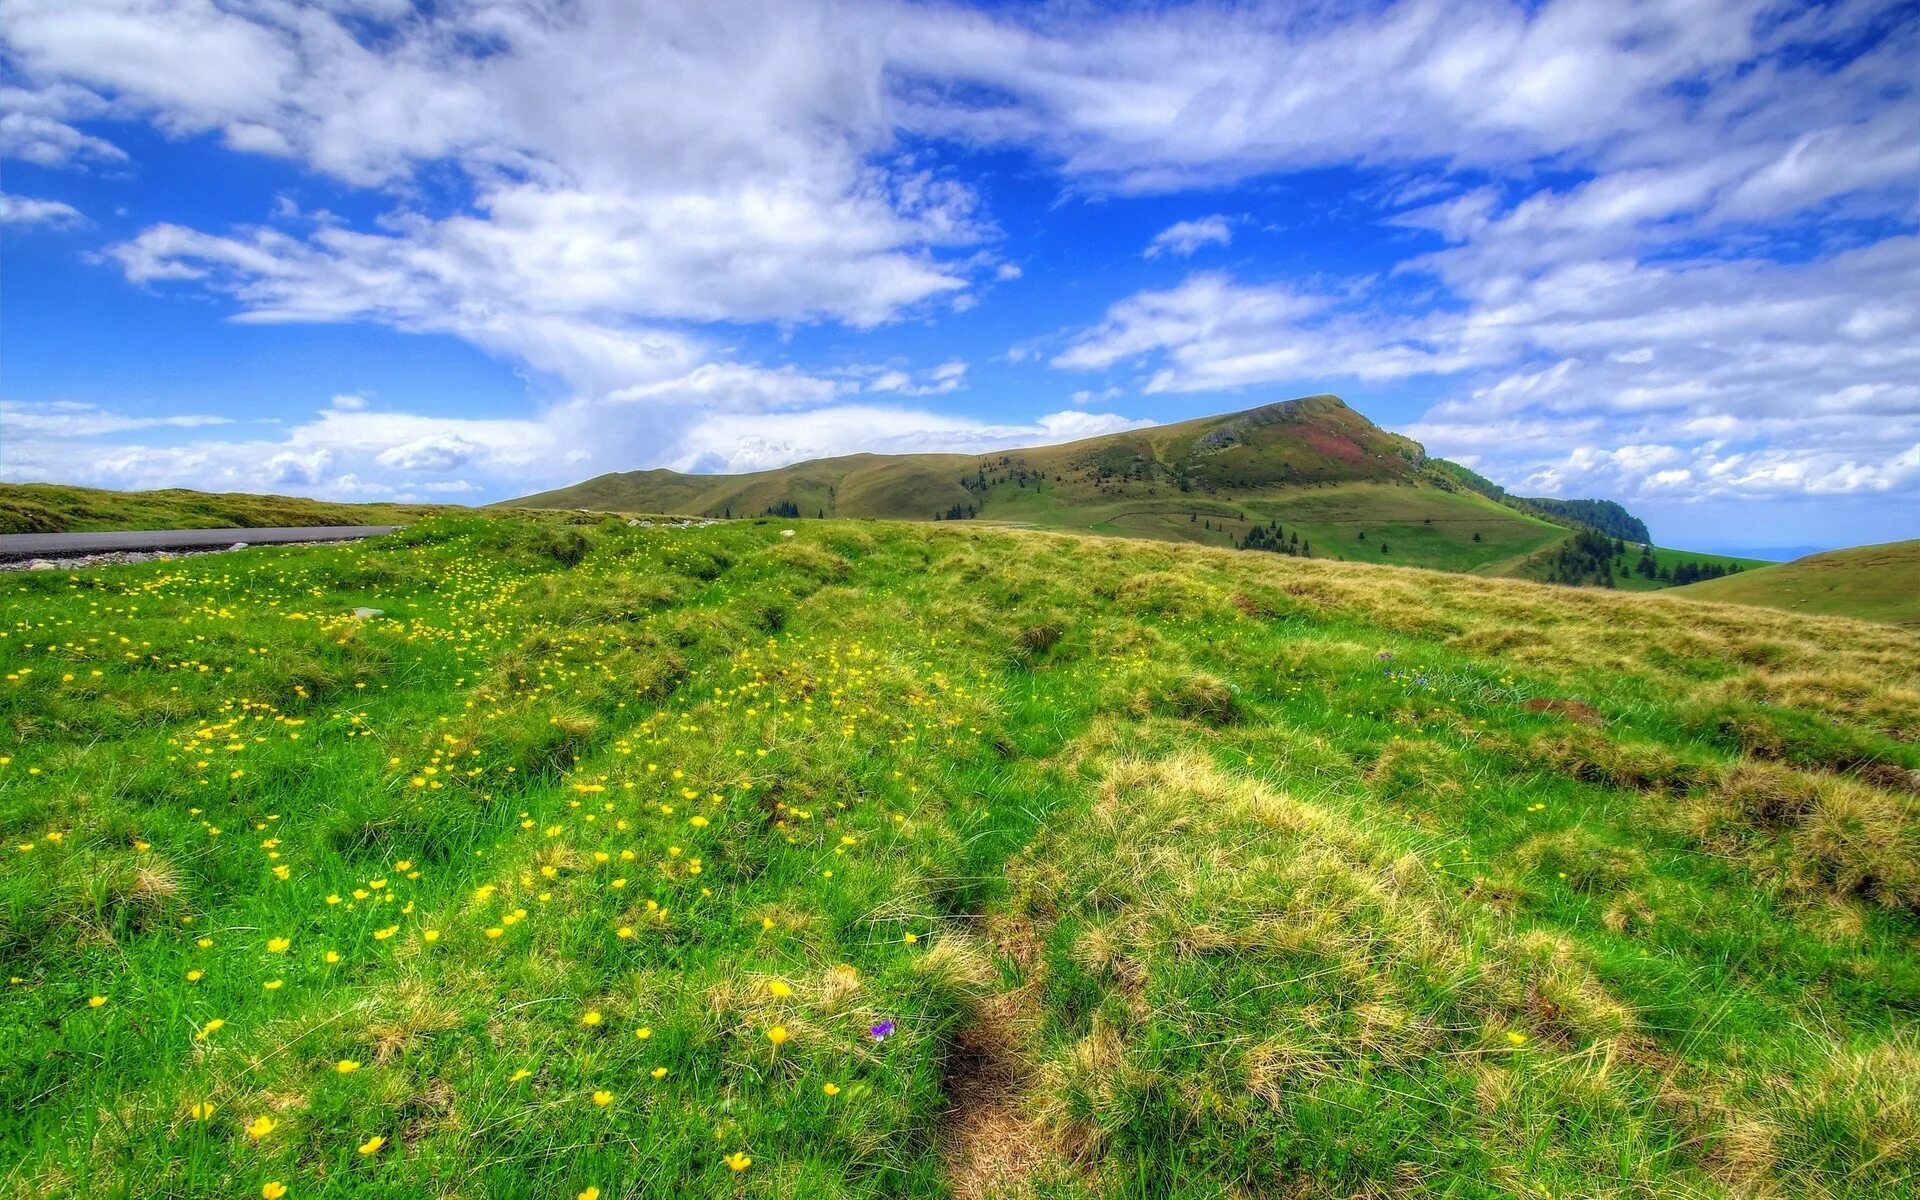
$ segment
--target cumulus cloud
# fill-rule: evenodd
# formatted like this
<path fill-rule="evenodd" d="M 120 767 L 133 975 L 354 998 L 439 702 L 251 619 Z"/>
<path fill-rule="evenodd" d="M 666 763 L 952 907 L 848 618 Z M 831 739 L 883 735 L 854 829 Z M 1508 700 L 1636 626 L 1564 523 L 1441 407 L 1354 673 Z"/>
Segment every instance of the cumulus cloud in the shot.
<path fill-rule="evenodd" d="M 1754 130 L 1837 115 L 1806 109 L 1804 90 L 1855 69 L 1803 54 L 1807 46 L 1841 40 L 1881 20 L 1874 4 L 1832 6 L 1786 20 L 1766 0 L 1656 0 L 1646 3 L 1407 0 L 1388 6 L 1193 5 L 1124 10 L 1097 17 L 1075 8 L 1043 9 L 1019 17 L 955 8 L 940 8 L 898 30 L 892 47 L 903 86 L 903 119 L 921 129 L 981 142 L 1038 145 L 1072 175 L 1118 191 L 1158 191 L 1230 181 L 1277 170 L 1396 161 L 1494 169 L 1546 157 L 1674 157 L 1675 141 L 1707 143 L 1723 119 Z M 1906 29 L 1856 70 L 1885 80 L 1912 46 Z"/>
<path fill-rule="evenodd" d="M 133 415 L 111 411 L 95 405 L 73 402 L 32 403 L 0 401 L 0 427 L 15 437 L 77 438 L 147 429 L 168 428 L 195 428 L 230 424 L 228 418 L 196 414 L 162 415 Z"/>
<path fill-rule="evenodd" d="M 376 40 L 325 11 L 177 3 L 73 6 L 48 0 L 18 0 L 8 9 L 5 38 L 23 69 L 52 86 L 90 90 L 175 132 L 217 131 L 235 151 L 292 156 L 352 184 L 393 185 L 431 162 L 457 163 L 476 192 L 471 208 L 448 215 L 406 206 L 384 217 L 382 232 L 329 227 L 303 238 L 264 228 L 212 231 L 158 224 L 113 251 L 132 280 L 191 281 L 229 293 L 257 320 L 379 320 L 418 328 L 422 311 L 467 314 L 434 322 L 466 337 L 476 324 L 508 326 L 498 339 L 514 343 L 513 326 L 539 321 L 596 330 L 652 321 L 838 320 L 862 328 L 969 285 L 963 270 L 936 253 L 986 236 L 967 185 L 886 156 L 892 134 L 875 89 L 881 20 L 743 3 L 689 6 L 588 3 L 541 15 L 512 6 L 456 7 L 385 26 Z"/>
<path fill-rule="evenodd" d="M 0 193 L 0 224 L 43 224 L 57 226 L 79 224 L 83 219 L 78 210 L 62 202 Z"/>
<path fill-rule="evenodd" d="M 339 403 L 274 439 L 134 446 L 88 458 L 58 448 L 147 426 L 11 440 L 5 454 L 129 477 L 280 479 L 310 490 L 503 486 L 557 470 L 667 460 L 737 466 L 856 443 L 952 446 L 1080 433 L 1085 410 L 1003 427 L 890 404 L 965 390 L 967 364 L 886 362 L 864 371 L 746 360 L 743 327 L 862 330 L 965 311 L 1023 270 L 1003 259 L 985 197 L 928 143 L 1023 150 L 1057 169 L 1063 192 L 1113 199 L 1338 167 L 1362 180 L 1344 202 L 1376 221 L 1393 259 L 1351 276 L 1210 271 L 1110 299 L 1093 323 L 1022 341 L 1004 357 L 1090 376 L 1072 395 L 1076 411 L 1133 391 L 1154 395 L 1420 381 L 1443 396 L 1411 431 L 1510 479 L 1672 496 L 1900 492 L 1914 443 L 1920 110 L 1911 80 L 1920 20 L 1876 0 L 1783 9 L 1767 0 L 1400 0 L 1396 4 L 981 7 L 892 0 L 441 5 L 420 13 L 395 0 L 316 6 L 188 0 L 9 0 L 0 10 L 8 84 L 0 89 L 0 152 L 46 167 L 122 170 L 117 121 L 294 163 L 370 200 L 364 220 L 282 210 L 234 227 L 151 223 L 105 252 L 131 282 L 219 297 L 241 322 L 364 322 L 457 338 L 559 380 L 565 397 L 518 421 L 460 423 Z M 1218 214 L 1175 223 L 1144 248 L 1147 258 L 1182 258 L 1232 241 L 1233 223 Z M 0 217 L 72 221 L 78 215 L 15 197 Z"/>
<path fill-rule="evenodd" d="M 1180 221 L 1156 234 L 1144 252 L 1144 257 L 1152 259 L 1165 253 L 1188 258 L 1197 250 L 1209 244 L 1229 245 L 1232 238 L 1231 224 L 1225 216 L 1217 214 L 1192 220 Z"/>
<path fill-rule="evenodd" d="M 0 405 L 0 479 L 74 482 L 122 488 L 185 486 L 217 490 L 278 491 L 340 499 L 407 499 L 514 495 L 559 486 L 599 473 L 655 464 L 702 472 L 757 471 L 809 458 L 864 451 L 960 453 L 1073 439 L 1151 423 L 1109 413 L 1057 412 L 1026 422 L 997 422 L 902 405 L 852 402 L 853 384 L 788 370 L 702 368 L 682 378 L 637 391 L 567 399 L 530 418 L 459 418 L 379 411 L 357 396 L 336 396 L 314 415 L 270 436 L 131 441 L 113 436 L 141 430 L 188 429 L 220 422 L 200 417 L 141 418 L 78 405 Z M 965 374 L 958 362 L 906 375 L 928 380 L 935 391 Z"/>
<path fill-rule="evenodd" d="M 84 133 L 68 122 L 102 115 L 107 109 L 105 102 L 88 90 L 68 84 L 54 83 L 38 88 L 0 86 L 0 157 L 13 158 L 48 167 L 122 162 L 128 157 L 121 149 L 101 138 Z"/>
<path fill-rule="evenodd" d="M 1098 371 L 1124 363 L 1140 363 L 1152 368 L 1142 389 L 1149 394 L 1222 390 L 1267 383 L 1344 377 L 1372 381 L 1460 371 L 1487 359 L 1486 340 L 1447 318 L 1392 320 L 1356 308 L 1339 296 L 1300 292 L 1284 284 L 1245 285 L 1222 273 L 1196 273 L 1172 289 L 1142 291 L 1109 307 L 1102 323 L 1079 333 L 1050 361 L 1058 368 Z"/>
<path fill-rule="evenodd" d="M 1153 424 L 1116 415 L 1066 411 L 1044 415 L 1030 424 L 986 422 L 973 418 L 875 405 L 847 404 L 800 414 L 782 414 L 745 420 L 727 414 L 701 421 L 682 439 L 674 466 L 684 470 L 736 473 L 769 469 L 802 460 L 861 452 L 894 453 L 954 452 L 966 453 L 1069 440 Z"/>
<path fill-rule="evenodd" d="M 909 372 L 896 369 L 885 370 L 865 384 L 864 390 L 871 392 L 887 392 L 908 396 L 925 396 L 952 393 L 965 387 L 969 364 L 959 360 L 950 360 L 922 373 L 919 378 Z"/>

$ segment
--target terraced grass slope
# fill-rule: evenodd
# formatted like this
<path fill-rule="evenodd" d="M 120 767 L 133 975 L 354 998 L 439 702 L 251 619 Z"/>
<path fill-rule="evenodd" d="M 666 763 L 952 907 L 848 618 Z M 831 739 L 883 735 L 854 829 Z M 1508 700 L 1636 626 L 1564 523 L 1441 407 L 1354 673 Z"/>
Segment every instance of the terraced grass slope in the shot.
<path fill-rule="evenodd" d="M 1229 414 L 1051 446 L 982 455 L 852 455 L 737 476 L 692 476 L 662 469 L 600 476 L 574 486 L 509 502 L 524 507 L 752 516 L 772 511 L 803 517 L 860 517 L 916 520 L 970 517 L 1011 524 L 1227 546 L 1240 543 L 1253 526 L 1277 522 L 1323 556 L 1459 570 L 1495 570 L 1568 537 L 1568 528 L 1543 513 L 1517 510 L 1476 491 L 1472 473 L 1440 468 L 1416 442 L 1380 429 L 1335 396 L 1313 396 Z"/>
<path fill-rule="evenodd" d="M 195 528 L 259 528 L 320 525 L 401 524 L 437 512 L 449 511 L 448 506 L 386 504 L 343 504 L 292 497 L 238 493 L 208 493 L 183 489 L 125 492 L 52 484 L 0 484 L 0 533 L 44 533 Z"/>
<path fill-rule="evenodd" d="M 1757 605 L 1805 613 L 1846 616 L 1920 627 L 1920 539 L 1825 552 L 1715 580 L 1704 581 L 1675 590 L 1675 595 L 1709 601 Z"/>
<path fill-rule="evenodd" d="M 0 579 L 0 960 L 0 1189 L 19 1195 L 636 1197 L 1819 1196 L 1912 1196 L 1920 1168 L 1920 744 L 1920 633 L 1729 606 L 963 523 L 738 522 L 679 529 L 441 516 L 380 540 Z"/>

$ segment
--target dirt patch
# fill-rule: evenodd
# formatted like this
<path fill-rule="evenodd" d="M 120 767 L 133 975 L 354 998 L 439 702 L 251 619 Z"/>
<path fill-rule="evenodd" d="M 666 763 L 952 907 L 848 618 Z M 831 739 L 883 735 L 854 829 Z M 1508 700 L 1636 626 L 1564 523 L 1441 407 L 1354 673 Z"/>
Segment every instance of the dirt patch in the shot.
<path fill-rule="evenodd" d="M 1902 791 L 1920 795 L 1920 770 L 1910 770 L 1893 763 L 1875 762 L 1861 765 L 1856 771 L 1861 780 L 1890 791 Z"/>
<path fill-rule="evenodd" d="M 1007 992 L 984 1005 L 975 1023 L 960 1033 L 950 1051 L 946 1067 L 947 1108 L 940 1123 L 941 1156 L 955 1200 L 1011 1200 L 1032 1195 L 1032 1178 L 1050 1156 L 1043 1128 L 1023 1111 L 1028 1068 L 1020 1056 L 1016 1029 L 1025 994 Z"/>
<path fill-rule="evenodd" d="M 1526 701 L 1522 708 L 1529 713 L 1552 713 L 1580 723 L 1597 726 L 1605 723 L 1601 712 L 1592 705 L 1580 700 L 1551 698 L 1536 698 Z"/>

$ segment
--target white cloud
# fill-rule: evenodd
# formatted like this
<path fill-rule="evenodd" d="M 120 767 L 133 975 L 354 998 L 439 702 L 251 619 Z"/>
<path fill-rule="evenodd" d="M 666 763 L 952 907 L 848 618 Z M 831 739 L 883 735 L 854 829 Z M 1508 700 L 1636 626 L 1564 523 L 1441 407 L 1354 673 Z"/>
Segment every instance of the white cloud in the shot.
<path fill-rule="evenodd" d="M 84 220 L 78 210 L 62 202 L 0 193 L 0 224 L 45 224 L 57 226 L 77 224 Z"/>
<path fill-rule="evenodd" d="M 1178 222 L 1155 235 L 1144 252 L 1144 257 L 1151 259 L 1167 253 L 1187 258 L 1204 245 L 1215 244 L 1226 247 L 1232 238 L 1231 224 L 1225 216 L 1216 214 L 1206 217 Z"/>
<path fill-rule="evenodd" d="M 217 133 L 231 151 L 294 157 L 349 184 L 385 187 L 399 205 L 369 228 L 326 219 L 302 236 L 263 226 L 213 231 L 159 223 L 108 250 L 133 282 L 200 289 L 232 297 L 245 321 L 373 321 L 412 331 L 450 333 L 559 377 L 586 395 L 674 380 L 722 353 L 680 323 L 831 321 L 866 329 L 938 301 L 965 308 L 973 273 L 992 264 L 947 256 L 993 236 L 970 187 L 895 153 L 881 85 L 890 8 L 856 5 L 834 11 L 733 2 L 641 6 L 597 0 L 544 12 L 512 4 L 443 7 L 428 15 L 376 5 L 352 16 L 276 4 L 217 6 L 204 0 L 111 0 L 78 7 L 59 0 L 11 0 L 0 26 L 9 55 L 29 85 L 6 92 L 23 151 L 45 160 L 120 153 L 104 143 L 76 142 L 51 126 L 81 116 L 145 117 L 170 134 Z M 452 213 L 431 210 L 411 187 L 416 171 L 450 165 L 465 175 L 473 202 Z"/>
<path fill-rule="evenodd" d="M 73 482 L 120 488 L 183 486 L 212 490 L 276 491 L 343 499 L 509 496 L 556 487 L 604 472 L 656 465 L 711 472 L 758 470 L 807 458 L 855 452 L 973 451 L 1072 439 L 1151 423 L 1108 413 L 1060 412 L 1025 422 L 995 422 L 900 405 L 845 402 L 856 384 L 795 371 L 709 363 L 681 377 L 597 397 L 572 397 L 531 418 L 463 418 L 377 411 L 357 394 L 338 394 L 310 418 L 267 436 L 176 441 L 123 441 L 111 435 L 141 430 L 220 424 L 215 417 L 140 418 L 79 405 L 0 405 L 0 478 Z M 923 371 L 902 371 L 920 390 L 937 394 L 962 385 L 967 364 L 954 360 Z"/>
<path fill-rule="evenodd" d="M 1400 0 L 1392 5 L 1194 5 L 973 10 L 912 0 L 489 3 L 413 9 L 398 0 L 299 6 L 275 0 L 3 0 L 0 152 L 48 166 L 120 169 L 127 156 L 89 121 L 135 122 L 294 162 L 381 200 L 372 221 L 277 209 L 271 226 L 150 225 L 108 252 L 130 281 L 221 296 L 243 322 L 360 321 L 455 337 L 564 381 L 568 397 L 523 420 L 467 422 L 384 413 L 346 402 L 273 438 L 79 452 L 88 436 L 44 428 L 7 448 L 9 471 L 27 457 L 116 478 L 267 480 L 363 495 L 397 487 L 507 486 L 560 470 L 660 461 L 762 462 L 805 447 L 849 447 L 861 419 L 883 443 L 963 445 L 1069 429 L 1061 420 L 1002 426 L 853 400 L 953 394 L 968 386 L 965 362 L 852 371 L 742 361 L 734 326 L 830 324 L 853 330 L 964 311 L 1023 270 L 1001 259 L 982 198 L 923 148 L 922 135 L 1036 150 L 1081 195 L 1160 192 L 1299 169 L 1350 167 L 1366 181 L 1345 200 L 1387 223 L 1381 245 L 1410 247 L 1379 279 L 1204 273 L 1115 300 L 1090 328 L 1021 341 L 1004 358 L 1127 378 L 1091 380 L 1072 395 L 1080 410 L 1119 395 L 1430 378 L 1446 390 L 1415 432 L 1510 476 L 1687 496 L 1908 488 L 1920 403 L 1914 195 L 1920 182 L 1920 110 L 1910 80 L 1920 29 L 1872 0 L 1782 10 L 1769 0 Z M 1232 240 L 1228 218 L 1214 214 L 1164 229 L 1145 253 L 1177 257 Z M 7 200 L 0 217 L 76 220 L 55 201 Z M 143 419 L 96 412 L 70 425 Z"/>
<path fill-rule="evenodd" d="M 88 90 L 65 84 L 55 84 L 36 89 L 0 85 L 0 157 L 12 157 L 42 166 L 64 166 L 82 163 L 110 163 L 124 161 L 127 155 L 107 140 L 83 133 L 68 122 L 105 113 L 107 105 Z"/>
<path fill-rule="evenodd" d="M 1273 382 L 1345 377 L 1371 381 L 1456 372 L 1487 361 L 1486 339 L 1446 319 L 1395 321 L 1351 309 L 1341 297 L 1298 292 L 1285 285 L 1242 285 L 1223 273 L 1194 273 L 1173 289 L 1141 291 L 1109 307 L 1104 322 L 1080 333 L 1051 361 L 1056 368 L 1100 370 L 1138 361 L 1155 368 L 1143 386 L 1148 394 L 1220 390 Z"/>
<path fill-rule="evenodd" d="M 1391 162 L 1501 168 L 1546 157 L 1608 165 L 1687 161 L 1729 126 L 1750 144 L 1789 146 L 1808 129 L 1856 117 L 1878 89 L 1901 86 L 1915 30 L 1895 27 L 1875 52 L 1855 57 L 1806 54 L 1807 46 L 1837 43 L 1880 20 L 1873 3 L 1830 6 L 1788 19 L 1766 0 L 1656 0 L 1640 3 L 1405 0 L 1386 6 L 1308 8 L 1280 5 L 1150 7 L 1097 15 L 1073 6 L 1013 16 L 936 8 L 897 28 L 892 43 L 905 121 L 917 128 L 979 142 L 1035 144 L 1083 182 L 1122 191 L 1159 191 L 1231 181 L 1276 170 Z M 1822 180 L 1817 162 L 1786 168 L 1788 186 L 1834 195 L 1890 168 L 1876 162 L 1903 149 L 1891 131 L 1868 141 L 1877 154 L 1831 156 L 1848 180 Z"/>
<path fill-rule="evenodd" d="M 74 402 L 30 403 L 0 400 L 0 429 L 12 437 L 76 438 L 146 429 L 167 428 L 196 428 L 230 424 L 227 418 L 209 415 L 190 414 L 151 416 L 137 416 L 110 411 L 94 405 Z"/>
<path fill-rule="evenodd" d="M 949 360 L 923 373 L 918 383 L 912 373 L 896 369 L 883 371 L 865 385 L 865 391 L 891 393 L 908 396 L 921 396 L 947 394 L 964 389 L 969 364 L 959 360 Z"/>
<path fill-rule="evenodd" d="M 735 473 L 769 469 L 797 461 L 860 452 L 895 453 L 953 452 L 966 453 L 1069 440 L 1153 424 L 1112 414 L 1061 412 L 1043 415 L 1031 424 L 999 423 L 910 409 L 849 404 L 800 413 L 762 416 L 747 420 L 725 414 L 702 421 L 687 433 L 671 465 L 683 470 Z"/>
<path fill-rule="evenodd" d="M 579 454 L 560 439 L 561 427 L 551 420 L 445 418 L 329 407 L 271 437 L 197 438 L 183 442 L 122 441 L 111 435 L 168 428 L 188 429 L 229 423 L 215 417 L 139 417 L 76 404 L 35 405 L 9 402 L 0 407 L 0 476 L 12 480 L 45 480 L 130 489 L 188 486 L 204 490 L 274 491 L 346 499 L 410 496 L 430 482 L 442 493 L 473 490 L 475 482 L 462 480 L 413 480 L 407 476 L 469 468 L 495 488 L 578 470 Z"/>

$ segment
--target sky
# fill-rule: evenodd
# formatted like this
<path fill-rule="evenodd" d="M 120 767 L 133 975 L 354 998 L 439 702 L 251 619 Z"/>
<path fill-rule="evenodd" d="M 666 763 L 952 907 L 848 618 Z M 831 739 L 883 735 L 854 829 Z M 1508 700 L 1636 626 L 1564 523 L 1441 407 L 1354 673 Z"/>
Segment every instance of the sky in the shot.
<path fill-rule="evenodd" d="M 1920 537 L 1920 4 L 1870 0 L 1460 0 L 1387 3 L 966 5 L 885 0 L 0 0 L 0 479 L 290 493 L 347 500 L 494 501 L 616 470 L 748 471 L 849 451 L 971 450 L 1052 442 L 1326 392 L 1521 494 L 1617 499 L 1647 520 L 1661 543 L 1708 551 Z"/>

